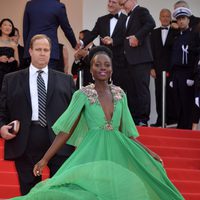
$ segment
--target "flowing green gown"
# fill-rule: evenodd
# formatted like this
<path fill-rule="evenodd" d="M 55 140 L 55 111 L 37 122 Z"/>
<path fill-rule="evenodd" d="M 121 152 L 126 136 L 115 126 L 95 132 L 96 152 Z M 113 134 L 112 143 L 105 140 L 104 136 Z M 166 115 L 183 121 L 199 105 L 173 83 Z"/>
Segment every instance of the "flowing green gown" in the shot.
<path fill-rule="evenodd" d="M 73 97 L 69 107 L 61 116 L 53 126 L 55 133 L 63 132 L 68 133 L 79 115 L 81 116 L 78 124 L 68 143 L 77 146 L 77 149 L 52 178 L 44 181 L 38 184 L 31 190 L 29 194 L 23 197 L 14 198 L 22 200 L 26 199 L 37 200 L 120 200 L 182 200 L 184 199 L 168 178 L 164 169 L 160 163 L 152 158 L 140 145 L 129 139 L 130 136 L 138 137 L 138 133 L 128 109 L 126 96 L 120 88 L 110 84 L 110 89 L 113 96 L 114 110 L 111 122 L 105 119 L 105 114 L 99 101 L 97 93 L 92 84 L 76 92 Z"/>

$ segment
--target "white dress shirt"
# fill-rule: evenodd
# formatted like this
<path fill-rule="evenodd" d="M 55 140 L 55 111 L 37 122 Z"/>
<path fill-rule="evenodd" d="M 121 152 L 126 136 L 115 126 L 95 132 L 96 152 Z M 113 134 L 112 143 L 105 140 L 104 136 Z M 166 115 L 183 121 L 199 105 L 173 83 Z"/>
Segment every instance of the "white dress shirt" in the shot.
<path fill-rule="evenodd" d="M 162 43 L 164 47 L 166 40 L 169 30 L 169 27 L 165 27 L 168 29 L 163 29 L 162 28 L 161 33 Z"/>
<path fill-rule="evenodd" d="M 116 25 L 118 21 L 118 19 L 117 19 L 114 17 L 110 19 L 110 37 L 111 37 L 114 31 Z M 119 18 L 120 17 L 121 11 L 120 13 L 118 13 Z"/>
<path fill-rule="evenodd" d="M 38 73 L 36 72 L 40 70 L 45 71 L 41 74 L 43 79 L 44 79 L 46 91 L 47 91 L 48 75 L 48 66 L 42 69 L 39 69 L 35 67 L 31 64 L 29 70 L 29 83 L 30 93 L 32 109 L 32 116 L 31 120 L 34 121 L 38 121 L 38 96 L 37 83 L 37 79 Z"/>

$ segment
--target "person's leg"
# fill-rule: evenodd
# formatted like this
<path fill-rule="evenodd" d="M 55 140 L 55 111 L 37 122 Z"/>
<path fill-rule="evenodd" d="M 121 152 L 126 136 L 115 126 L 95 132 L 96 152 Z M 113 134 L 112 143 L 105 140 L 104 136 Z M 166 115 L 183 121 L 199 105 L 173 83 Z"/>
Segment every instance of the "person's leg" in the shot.
<path fill-rule="evenodd" d="M 173 90 L 174 89 L 170 87 L 169 84 L 171 80 L 172 79 L 167 78 L 166 83 L 166 121 L 167 125 L 177 124 L 178 118 L 178 112 L 177 108 L 175 104 L 175 98 Z"/>
<path fill-rule="evenodd" d="M 19 158 L 20 159 L 15 160 L 15 164 L 18 175 L 19 183 L 20 185 L 20 189 L 21 195 L 26 195 L 31 189 L 33 187 L 39 182 L 41 181 L 41 176 L 34 177 L 33 170 L 34 164 L 37 163 L 33 161 L 35 160 L 33 159 L 27 155 L 25 155 Z"/>
<path fill-rule="evenodd" d="M 148 64 L 141 64 L 129 66 L 129 85 L 127 93 L 128 101 L 129 108 L 136 125 L 147 125 L 147 121 L 149 120 L 150 110 L 150 93 L 149 89 L 150 77 L 150 69 L 151 65 L 147 63 Z"/>
<path fill-rule="evenodd" d="M 66 160 L 67 160 L 68 156 L 63 156 L 57 155 L 53 157 L 49 162 L 48 166 L 50 170 L 50 177 L 52 177 L 59 169 Z"/>
<path fill-rule="evenodd" d="M 195 103 L 193 111 L 193 121 L 191 122 L 193 122 L 192 126 L 192 130 L 198 130 L 198 125 L 200 117 L 200 109 Z"/>
<path fill-rule="evenodd" d="M 188 72 L 183 71 L 179 72 L 179 78 L 178 76 L 179 86 L 179 92 L 180 100 L 179 102 L 181 106 L 180 119 L 180 120 L 178 124 L 177 128 L 184 129 L 192 129 L 192 116 L 194 104 L 194 86 L 189 86 L 186 84 L 186 80 L 187 80 L 189 76 L 188 77 Z"/>
<path fill-rule="evenodd" d="M 157 115 L 157 119 L 155 124 L 151 124 L 150 126 L 154 127 L 158 127 L 162 125 L 162 79 L 160 75 L 158 73 L 157 76 L 155 80 L 155 93 L 156 107 Z"/>
<path fill-rule="evenodd" d="M 40 180 L 41 182 L 41 177 L 35 177 L 33 173 L 33 168 L 36 163 L 40 160 L 50 146 L 49 136 L 47 127 L 43 127 L 38 124 L 35 124 L 32 122 L 29 135 L 27 147 L 23 156 L 18 159 L 15 160 L 15 164 L 17 171 L 19 179 L 21 194 L 24 195 L 28 193 L 32 187 L 34 187 Z"/>
<path fill-rule="evenodd" d="M 118 68 L 114 68 L 116 69 L 113 69 L 113 74 L 112 76 L 113 84 L 120 87 L 124 90 L 125 93 L 127 93 L 129 83 L 128 82 L 128 73 L 127 68 L 122 69 Z"/>

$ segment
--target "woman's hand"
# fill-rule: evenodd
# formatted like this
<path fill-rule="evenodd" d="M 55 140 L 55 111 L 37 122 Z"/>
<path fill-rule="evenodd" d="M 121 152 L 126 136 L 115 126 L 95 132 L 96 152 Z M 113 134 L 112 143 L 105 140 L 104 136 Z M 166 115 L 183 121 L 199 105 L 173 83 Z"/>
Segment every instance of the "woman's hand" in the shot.
<path fill-rule="evenodd" d="M 136 35 L 132 35 L 125 38 L 129 40 L 129 45 L 132 47 L 138 47 L 139 45 L 139 40 L 134 36 Z"/>
<path fill-rule="evenodd" d="M 4 55 L 2 56 L 0 56 L 0 62 L 6 63 L 7 61 L 8 63 L 8 57 Z"/>
<path fill-rule="evenodd" d="M 107 36 L 101 39 L 101 40 L 104 45 L 113 45 L 113 39 L 111 37 Z"/>
<path fill-rule="evenodd" d="M 159 162 L 164 166 L 164 163 L 160 156 L 154 152 L 151 153 L 153 154 L 151 154 L 153 158 Z"/>
<path fill-rule="evenodd" d="M 131 136 L 130 139 L 137 143 L 138 144 L 148 152 L 153 158 L 159 162 L 164 166 L 164 165 L 163 161 L 160 156 L 148 148 L 135 138 Z"/>
<path fill-rule="evenodd" d="M 36 164 L 35 165 L 33 171 L 34 175 L 37 176 L 41 176 L 43 169 L 47 166 L 48 162 L 44 159 L 42 159 Z"/>
<path fill-rule="evenodd" d="M 8 63 L 12 62 L 16 59 L 14 57 L 10 57 L 8 60 Z"/>
<path fill-rule="evenodd" d="M 9 130 L 13 127 L 9 125 L 3 125 L 0 130 L 0 134 L 2 138 L 6 140 L 10 140 L 16 137 L 16 135 L 9 132 Z"/>

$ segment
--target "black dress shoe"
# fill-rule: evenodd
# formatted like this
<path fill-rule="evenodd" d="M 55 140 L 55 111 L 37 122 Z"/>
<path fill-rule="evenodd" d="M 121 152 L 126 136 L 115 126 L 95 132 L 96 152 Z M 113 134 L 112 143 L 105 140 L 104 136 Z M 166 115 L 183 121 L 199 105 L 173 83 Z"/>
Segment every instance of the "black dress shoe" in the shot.
<path fill-rule="evenodd" d="M 143 122 L 139 122 L 138 125 L 139 126 L 143 127 L 147 127 L 148 125 L 148 124 Z"/>
<path fill-rule="evenodd" d="M 167 120 L 167 125 L 170 125 L 177 124 L 178 120 Z"/>
<path fill-rule="evenodd" d="M 150 124 L 151 127 L 159 127 L 163 126 L 159 123 L 154 123 L 156 124 Z"/>

